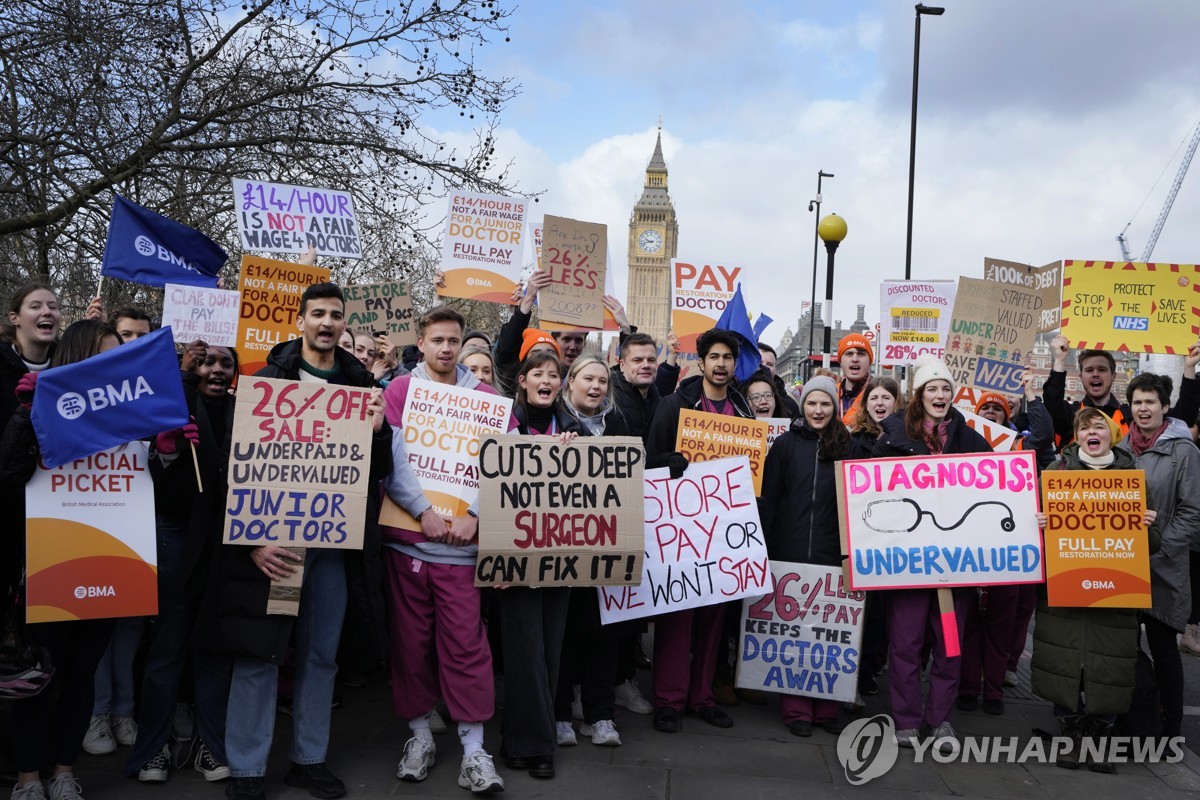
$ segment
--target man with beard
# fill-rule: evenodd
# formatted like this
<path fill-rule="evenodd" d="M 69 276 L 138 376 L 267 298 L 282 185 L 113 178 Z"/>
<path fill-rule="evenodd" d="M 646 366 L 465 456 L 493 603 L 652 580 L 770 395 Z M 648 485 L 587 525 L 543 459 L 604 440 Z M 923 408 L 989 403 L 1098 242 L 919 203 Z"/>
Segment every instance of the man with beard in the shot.
<path fill-rule="evenodd" d="M 1080 406 L 1096 407 L 1120 425 L 1122 437 L 1127 434 L 1132 417 L 1128 404 L 1121 403 L 1111 391 L 1115 377 L 1116 361 L 1110 352 L 1102 350 L 1084 350 L 1079 353 L 1077 361 L 1084 397 L 1079 401 L 1068 402 L 1065 398 L 1067 361 L 1069 352 L 1069 341 L 1060 334 L 1052 341 L 1051 348 L 1054 359 L 1051 371 L 1043 386 L 1043 401 L 1054 422 L 1055 433 L 1060 448 L 1073 441 L 1073 419 Z M 1185 359 L 1178 399 L 1168 412 L 1168 416 L 1183 420 L 1189 427 L 1195 425 L 1200 408 L 1200 383 L 1196 379 L 1196 367 L 1200 360 L 1200 341 L 1191 346 Z"/>
<path fill-rule="evenodd" d="M 716 706 L 712 686 L 716 668 L 716 653 L 723 626 L 725 605 L 716 604 L 698 608 L 676 611 L 657 617 L 653 659 L 654 726 L 659 732 L 674 733 L 679 730 L 679 714 L 689 707 L 701 720 L 717 727 L 732 728 L 733 720 Z M 747 401 L 734 386 L 736 361 L 739 345 L 737 337 L 729 331 L 714 328 L 697 337 L 697 352 L 700 358 L 701 374 L 684 379 L 675 393 L 662 400 L 652 420 L 647 438 L 647 467 L 669 466 L 673 478 L 682 475 L 688 464 L 686 457 L 675 450 L 680 413 L 684 408 L 751 419 L 755 417 Z"/>

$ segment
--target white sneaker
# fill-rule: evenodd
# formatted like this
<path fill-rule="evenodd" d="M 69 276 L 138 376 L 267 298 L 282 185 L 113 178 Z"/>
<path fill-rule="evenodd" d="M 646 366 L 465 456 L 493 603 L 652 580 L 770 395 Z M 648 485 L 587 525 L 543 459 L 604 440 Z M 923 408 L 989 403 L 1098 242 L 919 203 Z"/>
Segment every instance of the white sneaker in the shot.
<path fill-rule="evenodd" d="M 117 748 L 117 744 L 113 737 L 109 719 L 107 715 L 101 716 L 92 716 L 89 726 L 82 743 L 83 750 L 92 755 L 106 755 L 114 753 Z"/>
<path fill-rule="evenodd" d="M 952 726 L 949 722 L 943 722 L 934 729 L 931 733 L 933 740 L 933 746 L 939 750 L 943 755 L 951 755 L 959 745 L 957 735 Z"/>
<path fill-rule="evenodd" d="M 448 725 L 438 712 L 436 708 L 430 711 L 429 717 L 430 729 L 433 734 L 441 735 L 449 732 Z"/>
<path fill-rule="evenodd" d="M 899 729 L 894 732 L 893 739 L 898 746 L 911 749 L 914 748 L 916 743 L 919 738 L 919 731 L 916 729 Z"/>
<path fill-rule="evenodd" d="M 581 689 L 580 685 L 573 685 L 573 698 L 571 706 L 572 719 L 582 720 L 584 718 L 581 699 Z"/>
<path fill-rule="evenodd" d="M 1018 684 L 1018 674 L 1014 671 L 1006 670 L 1002 684 L 1003 687 L 1016 687 Z"/>
<path fill-rule="evenodd" d="M 400 780 L 410 782 L 420 782 L 427 778 L 429 768 L 435 764 L 436 754 L 436 746 L 433 742 L 426 743 L 416 736 L 406 742 L 401 760 L 398 765 L 397 776 Z"/>
<path fill-rule="evenodd" d="M 563 747 L 573 746 L 577 745 L 577 740 L 575 732 L 571 722 L 557 721 L 556 726 L 557 742 L 558 746 Z"/>
<path fill-rule="evenodd" d="M 580 733 L 591 738 L 593 745 L 606 746 L 621 746 L 621 741 L 613 720 L 601 720 L 593 724 L 584 724 L 580 729 Z"/>
<path fill-rule="evenodd" d="M 627 680 L 615 688 L 614 692 L 616 705 L 621 706 L 634 713 L 645 715 L 651 714 L 655 707 L 642 695 L 636 682 L 632 680 Z"/>
<path fill-rule="evenodd" d="M 82 790 L 80 785 L 72 773 L 66 772 L 53 777 L 48 783 L 50 800 L 83 800 Z"/>
<path fill-rule="evenodd" d="M 136 741 L 137 735 L 137 722 L 130 716 L 114 716 L 111 720 L 111 728 L 113 736 L 118 744 L 124 746 L 132 747 Z"/>
<path fill-rule="evenodd" d="M 39 779 L 20 786 L 14 786 L 11 796 L 11 800 L 45 800 L 46 796 L 44 790 L 43 784 Z"/>
<path fill-rule="evenodd" d="M 153 756 L 149 760 L 139 771 L 138 780 L 142 782 L 153 783 L 167 782 L 170 763 L 170 755 L 168 746 L 164 744 L 163 748 Z"/>
<path fill-rule="evenodd" d="M 470 789 L 473 793 L 482 794 L 490 794 L 504 791 L 504 782 L 497 773 L 490 755 L 482 750 L 470 755 L 464 755 L 462 762 L 458 779 L 458 785 L 462 788 Z"/>

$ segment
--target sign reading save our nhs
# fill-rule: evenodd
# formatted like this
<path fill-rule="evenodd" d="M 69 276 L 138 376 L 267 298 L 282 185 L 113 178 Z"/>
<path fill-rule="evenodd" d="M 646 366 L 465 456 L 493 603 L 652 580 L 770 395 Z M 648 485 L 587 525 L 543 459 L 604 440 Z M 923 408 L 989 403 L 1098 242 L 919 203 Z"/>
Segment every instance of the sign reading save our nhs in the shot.
<path fill-rule="evenodd" d="M 130 441 L 151 436 L 187 424 L 189 417 L 171 331 L 168 327 L 80 362 L 53 368 L 40 373 L 34 395 L 32 419 L 45 466 L 52 468 Z"/>

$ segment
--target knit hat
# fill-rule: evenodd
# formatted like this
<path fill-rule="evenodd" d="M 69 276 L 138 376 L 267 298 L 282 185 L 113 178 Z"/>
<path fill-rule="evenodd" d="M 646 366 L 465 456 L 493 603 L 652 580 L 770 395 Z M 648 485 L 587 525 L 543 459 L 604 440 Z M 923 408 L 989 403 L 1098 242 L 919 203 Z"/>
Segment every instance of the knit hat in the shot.
<path fill-rule="evenodd" d="M 1011 402 L 1004 396 L 994 392 L 985 392 L 980 397 L 975 405 L 975 414 L 980 414 L 982 407 L 988 404 L 997 404 L 1004 410 L 1006 419 L 1011 418 L 1012 412 Z"/>
<path fill-rule="evenodd" d="M 926 383 L 932 380 L 944 380 L 950 383 L 952 390 L 954 386 L 954 380 L 950 371 L 944 362 L 929 354 L 923 354 L 917 358 L 913 366 L 913 387 L 915 392 L 919 392 Z"/>
<path fill-rule="evenodd" d="M 811 392 L 818 391 L 827 394 L 833 402 L 835 411 L 835 417 L 839 415 L 837 387 L 833 379 L 827 376 L 815 376 L 805 383 L 801 391 L 799 401 L 802 409 L 806 398 Z"/>
<path fill-rule="evenodd" d="M 547 344 L 551 345 L 556 355 L 561 359 L 561 352 L 555 339 L 548 333 L 539 329 L 527 328 L 523 334 L 523 339 L 519 354 L 520 361 L 524 361 L 531 350 L 536 346 L 540 344 Z"/>
<path fill-rule="evenodd" d="M 1111 446 L 1117 446 L 1121 441 L 1124 435 L 1119 424 L 1107 413 L 1099 408 L 1091 407 L 1084 408 L 1095 408 L 1103 417 L 1109 429 L 1111 438 Z M 1077 428 L 1077 420 L 1079 412 L 1077 410 L 1076 415 L 1076 421 L 1073 421 L 1072 432 L 1074 434 Z"/>
<path fill-rule="evenodd" d="M 859 349 L 864 351 L 867 355 L 870 362 L 874 363 L 874 354 L 870 343 L 865 337 L 858 333 L 850 333 L 843 337 L 838 344 L 837 357 L 840 364 L 844 353 L 847 349 Z"/>

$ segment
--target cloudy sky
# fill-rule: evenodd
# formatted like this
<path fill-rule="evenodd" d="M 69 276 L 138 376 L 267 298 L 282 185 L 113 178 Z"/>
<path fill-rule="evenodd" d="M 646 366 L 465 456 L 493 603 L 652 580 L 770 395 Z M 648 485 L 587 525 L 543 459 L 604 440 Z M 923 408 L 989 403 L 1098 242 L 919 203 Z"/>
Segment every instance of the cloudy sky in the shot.
<path fill-rule="evenodd" d="M 516 161 L 514 172 L 524 190 L 544 191 L 535 211 L 607 223 L 619 296 L 625 296 L 627 226 L 662 113 L 671 193 L 680 223 L 679 258 L 744 266 L 748 307 L 777 319 L 764 338 L 775 343 L 796 319 L 811 290 L 814 215 L 807 212 L 819 168 L 837 175 L 825 182 L 823 213 L 836 212 L 847 220 L 850 233 L 838 253 L 834 295 L 836 318 L 852 321 L 855 303 L 866 303 L 868 322 L 876 322 L 879 280 L 903 276 L 914 5 L 894 0 L 654 0 L 528 0 L 511 17 L 511 43 L 486 49 L 484 68 L 519 79 L 524 92 L 503 114 L 498 151 Z M 1193 57 L 1200 5 L 1190 0 L 1093 0 L 1088 2 L 946 0 L 944 17 L 923 19 L 913 258 L 914 278 L 981 276 L 984 256 L 1041 264 L 1060 258 L 1117 259 L 1116 236 L 1127 223 L 1134 257 L 1140 256 L 1200 115 L 1200 68 Z M 1152 260 L 1200 262 L 1200 163 L 1184 183 Z M 824 252 L 816 295 L 824 297 Z"/>

